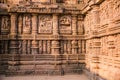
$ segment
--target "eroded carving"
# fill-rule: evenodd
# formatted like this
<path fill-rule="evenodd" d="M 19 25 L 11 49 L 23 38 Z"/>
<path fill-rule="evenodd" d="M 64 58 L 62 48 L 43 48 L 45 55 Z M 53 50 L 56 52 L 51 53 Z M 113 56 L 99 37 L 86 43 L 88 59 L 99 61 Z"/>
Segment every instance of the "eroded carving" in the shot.
<path fill-rule="evenodd" d="M 71 33 L 71 16 L 68 16 L 64 15 L 66 16 L 61 16 L 59 20 L 59 23 L 60 33 Z"/>
<path fill-rule="evenodd" d="M 4 33 L 8 33 L 10 28 L 10 18 L 7 16 L 2 16 L 1 25 L 1 32 Z"/>
<path fill-rule="evenodd" d="M 52 33 L 53 22 L 52 21 L 52 16 L 48 15 L 40 15 L 39 18 L 39 29 L 38 27 L 39 31 L 37 32 L 42 33 Z"/>
<path fill-rule="evenodd" d="M 24 15 L 23 22 L 23 33 L 31 33 L 31 23 L 32 25 L 31 19 L 31 15 Z"/>

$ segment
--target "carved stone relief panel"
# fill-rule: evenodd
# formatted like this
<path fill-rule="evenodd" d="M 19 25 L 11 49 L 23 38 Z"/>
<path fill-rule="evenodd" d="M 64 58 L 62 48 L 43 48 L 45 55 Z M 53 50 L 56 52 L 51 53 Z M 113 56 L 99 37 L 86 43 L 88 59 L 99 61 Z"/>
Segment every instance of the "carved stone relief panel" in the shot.
<path fill-rule="evenodd" d="M 40 15 L 39 18 L 38 31 L 38 33 L 52 33 L 53 23 L 52 16 L 50 15 Z"/>
<path fill-rule="evenodd" d="M 63 16 L 61 16 L 59 20 L 59 27 L 60 33 L 66 33 L 64 34 L 68 33 L 67 34 L 71 33 L 71 16 L 67 15 Z"/>
<path fill-rule="evenodd" d="M 24 14 L 23 21 L 23 33 L 27 33 L 27 34 L 31 33 L 31 30 L 32 26 L 31 28 L 32 22 L 31 17 L 32 19 L 31 15 L 27 14 L 25 16 Z"/>
<path fill-rule="evenodd" d="M 78 21 L 78 27 L 77 31 L 78 29 L 78 34 L 81 35 L 85 34 L 84 33 L 84 26 L 83 21 Z"/>
<path fill-rule="evenodd" d="M 4 34 L 9 33 L 10 25 L 10 20 L 9 16 L 2 16 L 1 19 L 1 24 L 0 22 L 1 26 L 1 33 Z"/>

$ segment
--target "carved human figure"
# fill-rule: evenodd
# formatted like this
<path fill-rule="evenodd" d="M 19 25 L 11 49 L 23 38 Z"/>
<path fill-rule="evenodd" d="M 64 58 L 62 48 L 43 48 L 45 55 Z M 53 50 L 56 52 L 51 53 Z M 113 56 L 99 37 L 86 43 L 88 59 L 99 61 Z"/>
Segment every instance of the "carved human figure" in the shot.
<path fill-rule="evenodd" d="M 8 17 L 4 17 L 6 16 L 2 17 L 2 29 L 8 29 L 9 23 L 9 21 Z"/>
<path fill-rule="evenodd" d="M 29 15 L 25 15 L 24 18 L 24 28 L 23 29 L 24 33 L 30 33 L 31 29 L 31 16 Z"/>

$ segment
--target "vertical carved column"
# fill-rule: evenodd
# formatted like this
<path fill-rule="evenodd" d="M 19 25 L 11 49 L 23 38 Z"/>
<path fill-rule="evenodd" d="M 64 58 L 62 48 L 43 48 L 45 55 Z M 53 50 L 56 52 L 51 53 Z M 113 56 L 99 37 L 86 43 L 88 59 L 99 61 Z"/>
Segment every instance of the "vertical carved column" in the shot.
<path fill-rule="evenodd" d="M 22 16 L 19 16 L 18 21 L 18 31 L 20 35 L 22 32 L 23 23 L 23 19 Z"/>
<path fill-rule="evenodd" d="M 59 45 L 59 41 L 52 41 L 52 54 L 60 54 L 59 47 L 60 49 Z"/>
<path fill-rule="evenodd" d="M 75 40 L 73 40 L 72 43 L 72 54 L 77 54 L 78 52 L 78 42 Z"/>
<path fill-rule="evenodd" d="M 16 21 L 17 17 L 17 14 L 13 13 L 11 13 L 11 25 L 10 34 L 12 35 L 16 35 L 17 33 L 17 29 L 16 25 L 17 21 L 16 23 L 17 19 Z"/>
<path fill-rule="evenodd" d="M 83 48 L 82 44 L 82 40 L 79 40 L 78 43 L 78 52 L 79 54 L 82 53 L 82 46 Z"/>
<path fill-rule="evenodd" d="M 5 41 L 5 45 L 4 43 L 5 47 L 5 54 L 8 54 L 8 41 Z"/>
<path fill-rule="evenodd" d="M 58 15 L 57 14 L 53 14 L 53 35 L 58 37 L 59 36 L 58 27 Z M 59 45 L 59 41 L 55 39 L 56 40 L 52 41 L 52 54 L 59 54 L 60 53 L 59 48 L 60 48 Z"/>
<path fill-rule="evenodd" d="M 59 34 L 58 25 L 58 15 L 57 14 L 53 14 L 53 35 L 58 35 Z"/>
<path fill-rule="evenodd" d="M 77 35 L 77 15 L 72 15 L 72 35 Z M 77 54 L 78 53 L 77 50 L 78 46 L 78 42 L 75 40 L 73 40 L 72 43 L 72 54 Z"/>
<path fill-rule="evenodd" d="M 37 14 L 33 14 L 32 19 L 32 34 L 37 34 Z"/>
<path fill-rule="evenodd" d="M 72 33 L 73 35 L 77 35 L 77 15 L 72 15 Z"/>
<path fill-rule="evenodd" d="M 32 50 L 32 54 L 38 54 L 39 53 L 38 46 L 38 41 L 33 40 L 32 43 L 32 48 L 31 46 Z"/>
<path fill-rule="evenodd" d="M 17 14 L 13 13 L 9 14 L 11 15 L 11 24 L 10 35 L 15 37 L 12 37 L 15 39 L 11 41 L 10 42 L 10 46 L 9 49 L 10 47 L 10 52 L 11 54 L 15 54 L 18 53 L 18 41 L 16 40 L 17 30 L 17 25 L 16 27 L 17 19 Z"/>
<path fill-rule="evenodd" d="M 36 41 L 37 29 L 37 14 L 33 14 L 32 17 L 32 33 L 34 37 L 34 40 L 32 42 L 32 54 L 38 54 L 39 53 L 38 46 L 38 41 Z"/>
<path fill-rule="evenodd" d="M 22 54 L 27 54 L 27 40 L 23 40 L 22 43 Z"/>

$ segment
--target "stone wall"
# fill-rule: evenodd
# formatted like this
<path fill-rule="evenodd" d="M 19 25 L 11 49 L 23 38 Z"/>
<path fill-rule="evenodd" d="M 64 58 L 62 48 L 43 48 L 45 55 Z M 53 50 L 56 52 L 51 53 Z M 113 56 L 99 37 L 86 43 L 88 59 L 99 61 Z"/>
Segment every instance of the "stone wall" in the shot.
<path fill-rule="evenodd" d="M 0 65 L 4 64 L 0 67 L 0 72 L 3 72 L 3 74 L 9 74 L 30 73 L 40 73 L 42 74 L 51 72 L 57 74 L 57 72 L 61 72 L 61 70 L 65 70 L 65 72 L 80 72 L 82 69 L 81 65 L 84 66 L 84 62 L 85 44 L 84 35 L 83 16 L 80 10 L 70 4 L 70 8 L 68 8 L 64 7 L 65 4 L 67 5 L 70 3 L 65 3 L 62 4 L 56 3 L 56 0 L 41 0 L 39 4 L 38 2 L 37 4 L 38 0 L 34 1 L 30 0 L 21 0 L 20 2 L 16 0 L 16 5 L 13 6 L 13 2 L 12 5 L 8 6 L 7 11 L 4 12 L 0 14 L 0 58 L 1 60 Z M 71 0 L 67 0 L 68 2 Z"/>
<path fill-rule="evenodd" d="M 120 1 L 118 0 L 105 0 L 103 1 L 99 0 L 95 2 L 91 0 L 89 3 L 89 6 L 86 7 L 83 12 L 86 13 L 85 19 L 84 20 L 86 40 L 86 66 L 87 70 L 91 72 L 91 76 L 88 77 L 92 79 L 93 80 L 101 80 L 101 77 L 107 80 L 120 80 L 120 76 L 119 78 L 120 72 L 119 72 L 120 70 L 120 59 L 119 46 L 120 46 L 119 42 L 120 34 L 119 35 L 120 29 L 119 30 L 120 24 L 120 12 L 119 14 L 120 8 Z M 88 75 L 90 75 L 89 73 Z"/>

